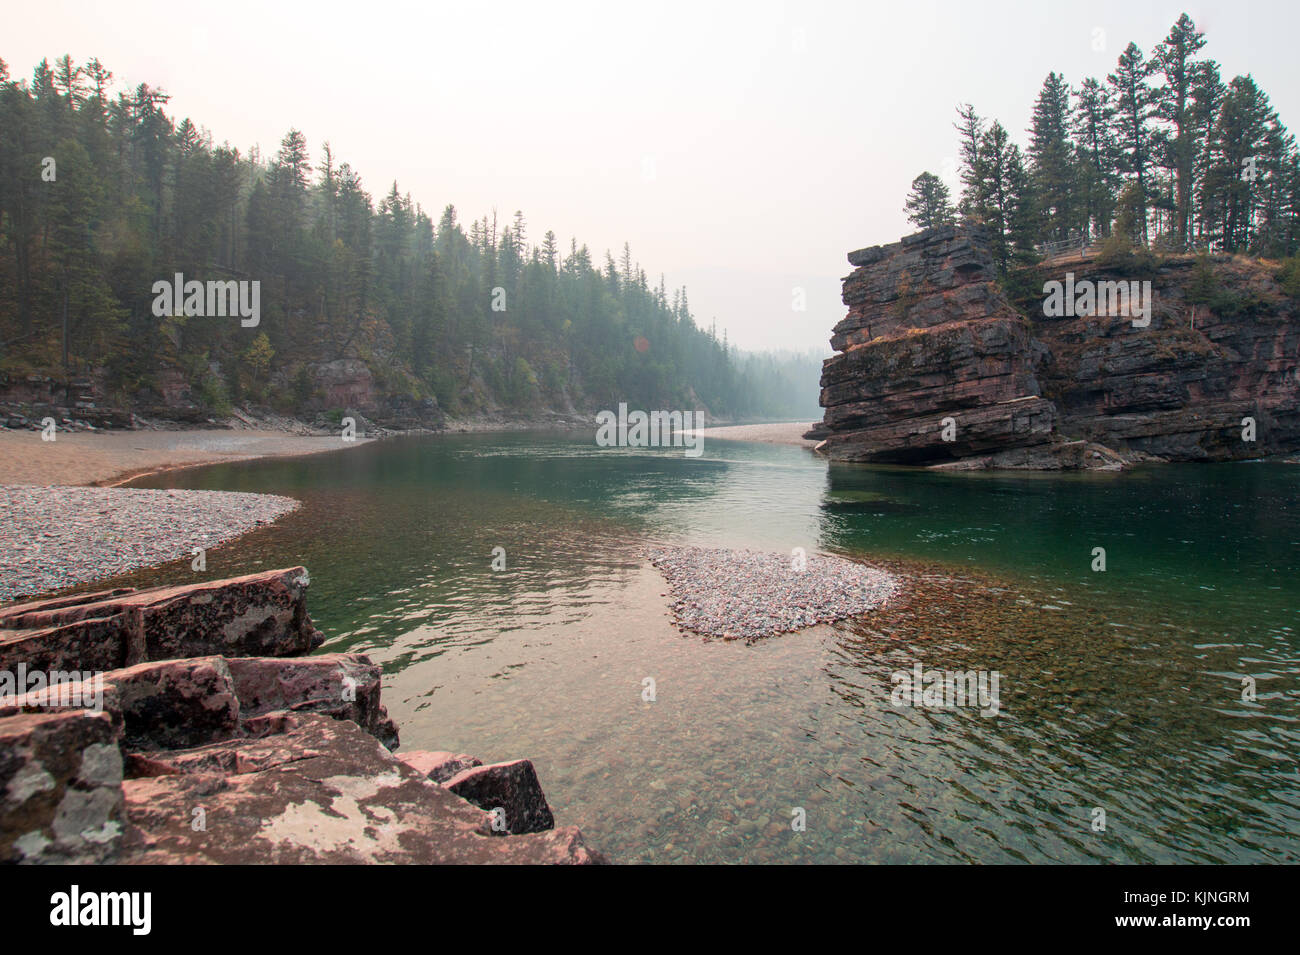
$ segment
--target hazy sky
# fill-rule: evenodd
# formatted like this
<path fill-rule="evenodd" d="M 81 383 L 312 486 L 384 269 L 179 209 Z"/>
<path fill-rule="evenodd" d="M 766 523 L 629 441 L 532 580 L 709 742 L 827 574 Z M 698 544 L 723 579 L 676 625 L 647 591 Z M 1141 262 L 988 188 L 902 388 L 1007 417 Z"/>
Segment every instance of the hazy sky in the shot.
<path fill-rule="evenodd" d="M 0 53 L 14 76 L 28 76 L 41 57 L 100 58 L 122 86 L 148 82 L 173 94 L 168 112 L 206 126 L 216 141 L 272 155 L 288 127 L 302 128 L 317 160 L 323 141 L 358 171 L 377 201 L 395 180 L 435 218 L 450 201 L 466 223 L 495 208 L 504 224 L 522 208 L 532 241 L 553 228 L 566 251 L 570 235 L 589 245 L 597 262 L 626 242 L 654 281 L 662 271 L 670 288 L 685 284 L 699 323 L 714 320 L 742 347 L 825 348 L 831 326 L 844 314 L 838 292 L 848 250 L 895 240 L 910 230 L 901 206 L 913 176 L 928 169 L 955 183 L 955 106 L 970 100 L 981 114 L 1001 120 L 1023 146 L 1033 100 L 1047 72 L 1062 71 L 1072 86 L 1087 74 L 1103 78 L 1130 39 L 1148 53 L 1185 9 L 1201 27 L 1226 77 L 1252 72 L 1288 125 L 1300 127 L 1300 3 L 1005 2 L 743 3 L 378 2 L 312 3 L 64 2 L 6 3 Z M 795 286 L 807 291 L 807 311 L 792 309 Z"/>

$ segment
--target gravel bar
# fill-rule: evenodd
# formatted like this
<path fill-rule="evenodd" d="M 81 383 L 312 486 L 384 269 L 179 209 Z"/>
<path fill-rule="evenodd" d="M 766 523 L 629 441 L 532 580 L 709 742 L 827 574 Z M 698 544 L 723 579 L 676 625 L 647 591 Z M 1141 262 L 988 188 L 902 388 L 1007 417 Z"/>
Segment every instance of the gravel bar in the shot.
<path fill-rule="evenodd" d="M 288 497 L 238 492 L 17 485 L 0 485 L 0 601 L 62 589 L 191 556 L 193 548 L 213 548 L 296 509 L 300 503 Z"/>
<path fill-rule="evenodd" d="M 897 578 L 886 572 L 844 558 L 810 554 L 800 570 L 793 555 L 757 551 L 691 547 L 652 549 L 648 557 L 668 581 L 672 613 L 679 627 L 707 636 L 751 640 L 851 617 L 884 606 L 899 589 Z"/>

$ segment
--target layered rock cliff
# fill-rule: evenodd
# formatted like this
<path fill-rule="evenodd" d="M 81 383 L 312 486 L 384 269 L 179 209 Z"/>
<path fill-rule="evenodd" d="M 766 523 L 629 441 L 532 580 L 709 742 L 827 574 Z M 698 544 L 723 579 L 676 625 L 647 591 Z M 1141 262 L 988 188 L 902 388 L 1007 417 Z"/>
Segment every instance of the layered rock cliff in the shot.
<path fill-rule="evenodd" d="M 843 280 L 843 298 L 849 313 L 834 328 L 831 344 L 838 353 L 824 363 L 822 378 L 823 423 L 808 433 L 832 459 L 952 467 L 1115 467 L 1142 460 L 1188 461 L 1252 458 L 1300 448 L 1300 383 L 1296 374 L 1300 339 L 1300 304 L 1287 296 L 1265 265 L 1245 260 L 1198 261 L 1190 256 L 1142 263 L 1083 257 L 1017 275 L 1022 294 L 1013 301 L 1001 290 L 983 231 L 944 226 L 910 236 L 897 243 L 854 251 L 848 257 L 855 270 Z M 1073 283 L 1150 282 L 1150 322 L 1136 325 L 1130 313 L 1048 317 L 1043 283 L 1066 280 L 1067 270 Z"/>

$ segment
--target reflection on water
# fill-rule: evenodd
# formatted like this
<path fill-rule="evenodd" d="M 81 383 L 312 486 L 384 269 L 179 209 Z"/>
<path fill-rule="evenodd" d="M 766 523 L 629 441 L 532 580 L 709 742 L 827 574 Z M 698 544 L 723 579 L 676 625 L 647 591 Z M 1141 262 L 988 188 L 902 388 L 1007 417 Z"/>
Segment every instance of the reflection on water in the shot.
<path fill-rule="evenodd" d="M 599 449 L 589 442 L 547 435 L 472 435 L 384 441 L 332 455 L 238 464 L 156 476 L 138 484 L 290 493 L 305 506 L 271 527 L 208 554 L 208 578 L 303 562 L 312 571 L 311 611 L 335 650 L 364 650 L 385 667 L 385 702 L 402 729 L 403 747 L 466 750 L 489 760 L 532 757 L 561 824 L 580 823 L 592 843 L 621 861 L 1300 861 L 1298 569 L 1300 562 L 1295 466 L 1256 464 L 1150 469 L 1115 476 L 957 475 L 828 465 L 799 449 L 706 441 L 703 458 L 656 450 Z M 908 578 L 908 593 L 884 612 L 747 646 L 678 635 L 667 621 L 663 579 L 640 558 L 647 541 L 830 551 L 884 561 Z M 1002 715 L 892 706 L 891 675 L 915 664 L 950 670 L 998 670 Z M 189 578 L 183 563 L 126 578 L 136 583 Z M 807 832 L 790 830 L 793 809 L 807 810 Z M 657 702 L 641 701 L 643 678 L 655 678 Z M 1107 572 L 1091 571 L 1095 547 L 1106 548 Z M 1254 677 L 1258 699 L 1242 701 L 1242 677 Z M 506 549 L 506 571 L 491 570 L 493 547 Z M 1094 808 L 1106 810 L 1106 832 L 1092 831 Z"/>

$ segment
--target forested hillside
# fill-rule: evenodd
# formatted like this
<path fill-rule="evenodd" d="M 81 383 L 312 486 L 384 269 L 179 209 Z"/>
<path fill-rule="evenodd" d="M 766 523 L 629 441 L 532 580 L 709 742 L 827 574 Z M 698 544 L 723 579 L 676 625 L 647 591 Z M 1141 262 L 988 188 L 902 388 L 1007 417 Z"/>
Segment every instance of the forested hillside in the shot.
<path fill-rule="evenodd" d="M 1023 152 L 1000 122 L 985 120 L 971 104 L 959 108 L 957 125 L 962 189 L 955 206 L 942 179 L 928 171 L 916 177 L 904 207 L 920 229 L 961 220 L 988 226 L 999 267 L 1035 260 L 1046 243 L 1114 237 L 1114 242 L 1177 253 L 1196 249 L 1277 258 L 1295 255 L 1300 245 L 1300 154 L 1265 93 L 1248 73 L 1224 82 L 1218 63 L 1203 54 L 1207 39 L 1185 13 L 1148 57 L 1131 41 L 1105 78 L 1086 77 L 1075 87 L 1055 71 L 1048 75 L 1034 104 L 1027 149 Z"/>
<path fill-rule="evenodd" d="M 291 128 L 271 157 L 220 144 L 196 122 L 167 115 L 168 94 L 146 84 L 114 93 L 111 72 L 97 60 L 78 65 L 66 57 L 38 65 L 31 80 L 14 80 L 0 60 L 0 371 L 10 382 L 38 374 L 93 382 L 104 400 L 125 406 L 186 404 L 205 414 L 248 403 L 290 413 L 338 409 L 337 379 L 360 376 L 384 399 L 466 415 L 492 409 L 590 411 L 625 401 L 641 407 L 704 408 L 719 417 L 790 414 L 771 363 L 739 365 L 732 348 L 692 318 L 686 292 L 648 277 L 625 245 L 618 258 L 531 228 L 521 212 L 462 222 L 451 205 L 432 215 L 395 183 L 373 196 L 360 174 L 325 144 L 311 152 L 304 134 Z M 238 319 L 155 314 L 153 285 L 180 272 L 188 280 L 260 281 L 261 315 L 256 327 L 242 327 Z"/>

